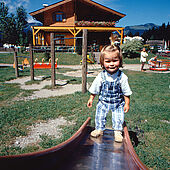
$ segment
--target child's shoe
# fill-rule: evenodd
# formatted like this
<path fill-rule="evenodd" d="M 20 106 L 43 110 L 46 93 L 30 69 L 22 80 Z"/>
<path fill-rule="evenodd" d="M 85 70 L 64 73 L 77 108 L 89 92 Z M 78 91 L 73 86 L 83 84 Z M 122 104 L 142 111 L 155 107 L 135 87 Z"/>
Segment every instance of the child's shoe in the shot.
<path fill-rule="evenodd" d="M 119 141 L 119 143 L 114 141 L 113 144 L 114 150 L 115 151 L 113 152 L 118 151 L 118 152 L 122 149 L 123 143 L 120 143 Z"/>
<path fill-rule="evenodd" d="M 98 130 L 96 129 L 92 131 L 90 135 L 93 137 L 97 138 L 98 137 L 102 135 L 103 135 L 103 131 L 102 130 Z"/>
<path fill-rule="evenodd" d="M 120 131 L 114 131 L 115 142 L 117 142 L 121 143 L 123 140 L 122 132 Z"/>
<path fill-rule="evenodd" d="M 101 144 L 102 142 L 102 136 L 97 137 L 97 138 L 90 136 L 90 140 L 94 142 L 94 143 Z"/>

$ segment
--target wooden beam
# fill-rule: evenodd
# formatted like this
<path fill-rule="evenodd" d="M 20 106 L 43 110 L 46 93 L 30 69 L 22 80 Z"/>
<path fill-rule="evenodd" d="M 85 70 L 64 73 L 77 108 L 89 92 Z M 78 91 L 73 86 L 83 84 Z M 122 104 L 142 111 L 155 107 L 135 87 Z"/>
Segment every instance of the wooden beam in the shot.
<path fill-rule="evenodd" d="M 44 32 L 42 35 L 42 45 L 45 45 L 45 41 Z"/>
<path fill-rule="evenodd" d="M 76 30 L 74 28 L 74 36 L 73 34 L 74 38 L 74 41 L 73 39 L 74 43 L 74 52 L 75 54 L 76 46 L 76 38 L 75 40 L 76 34 Z"/>
<path fill-rule="evenodd" d="M 42 30 L 51 32 L 54 31 L 64 31 L 68 30 L 75 38 L 76 36 L 81 30 L 85 29 L 89 31 L 94 31 L 98 32 L 96 31 L 103 32 L 101 31 L 105 32 L 109 31 L 110 32 L 117 31 L 121 36 L 121 44 L 123 41 L 123 33 L 122 33 L 124 29 L 123 27 L 80 27 L 72 26 L 68 26 L 62 27 L 64 26 L 52 26 L 54 27 L 46 26 L 34 26 L 33 30 L 34 32 L 34 29 L 38 29 L 37 30 L 35 33 L 33 32 L 34 36 L 38 31 Z M 35 35 L 33 38 L 33 43 L 35 46 Z M 76 40 L 74 40 L 74 47 L 75 49 Z M 77 30 L 79 31 L 76 31 Z"/>
<path fill-rule="evenodd" d="M 33 51 L 32 46 L 30 43 L 29 48 L 30 52 L 29 50 L 30 54 L 30 67 L 31 81 L 35 80 L 34 79 L 34 64 Z"/>
<path fill-rule="evenodd" d="M 83 36 L 82 51 L 82 93 L 86 93 L 87 91 L 87 30 L 83 30 Z"/>
<path fill-rule="evenodd" d="M 74 33 L 71 29 L 67 29 L 72 33 L 70 34 L 74 35 Z"/>
<path fill-rule="evenodd" d="M 32 30 L 33 34 L 32 32 L 33 38 L 33 44 L 35 47 L 35 34 L 34 27 L 31 26 Z"/>
<path fill-rule="evenodd" d="M 34 34 L 36 35 L 40 30 L 39 28 Z"/>
<path fill-rule="evenodd" d="M 51 77 L 52 89 L 56 88 L 55 87 L 55 78 L 56 80 L 55 75 L 55 50 L 54 37 L 54 33 L 52 33 L 50 34 L 51 42 Z"/>
<path fill-rule="evenodd" d="M 121 31 L 120 33 L 119 30 L 115 30 L 120 34 L 118 35 L 121 35 Z"/>
<path fill-rule="evenodd" d="M 81 30 L 83 29 L 80 29 L 76 32 L 76 36 Z"/>
<path fill-rule="evenodd" d="M 123 30 L 121 30 L 121 41 L 120 45 L 124 44 L 123 43 Z"/>
<path fill-rule="evenodd" d="M 76 35 L 83 29 L 79 29 L 77 32 L 75 28 L 74 27 L 73 32 L 71 29 L 67 29 L 70 31 L 74 38 L 76 37 Z M 72 40 L 74 41 L 74 52 L 75 54 L 76 41 L 76 39 Z"/>
<path fill-rule="evenodd" d="M 15 47 L 14 50 L 14 59 L 15 73 L 17 79 L 19 76 L 18 63 L 17 53 Z"/>
<path fill-rule="evenodd" d="M 49 31 L 52 30 L 50 31 L 55 30 L 75 30 L 73 29 L 78 30 L 80 30 L 85 29 L 90 30 L 103 31 L 101 30 L 105 31 L 120 30 L 125 29 L 122 27 L 84 27 L 70 26 L 64 26 L 66 27 L 62 26 L 52 26 L 54 27 L 46 26 L 34 26 L 34 29 L 47 30 Z"/>

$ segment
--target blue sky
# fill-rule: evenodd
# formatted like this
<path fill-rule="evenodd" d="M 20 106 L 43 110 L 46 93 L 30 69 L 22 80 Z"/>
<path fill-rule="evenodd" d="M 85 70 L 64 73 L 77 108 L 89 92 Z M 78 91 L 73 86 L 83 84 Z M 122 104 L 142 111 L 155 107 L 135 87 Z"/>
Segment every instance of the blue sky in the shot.
<path fill-rule="evenodd" d="M 163 23 L 167 24 L 170 20 L 170 0 L 94 0 L 94 1 L 119 12 L 126 14 L 126 17 L 122 18 L 116 26 L 121 27 L 136 25 L 144 24 L 149 23 L 153 23 L 158 25 L 162 25 L 162 23 Z M 43 4 L 47 4 L 51 5 L 62 0 L 0 0 L 5 2 L 8 6 L 10 11 L 11 12 L 15 11 L 16 7 L 22 5 L 23 5 L 27 12 L 32 12 L 39 9 L 43 7 Z M 30 16 L 29 19 L 30 21 Z"/>

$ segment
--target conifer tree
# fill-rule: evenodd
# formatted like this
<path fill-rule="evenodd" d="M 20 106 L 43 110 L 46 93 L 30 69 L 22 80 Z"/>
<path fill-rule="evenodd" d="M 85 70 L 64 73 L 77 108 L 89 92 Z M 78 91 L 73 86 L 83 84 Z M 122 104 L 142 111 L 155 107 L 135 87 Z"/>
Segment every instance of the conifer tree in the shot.
<path fill-rule="evenodd" d="M 17 8 L 16 11 L 16 23 L 18 38 L 17 37 L 18 43 L 18 45 L 22 45 L 22 46 L 26 44 L 27 43 L 26 40 L 27 40 L 26 37 L 26 32 L 25 34 L 24 29 L 28 23 L 27 22 L 27 15 L 26 11 L 23 6 L 21 6 Z"/>
<path fill-rule="evenodd" d="M 8 8 L 5 4 L 4 2 L 0 2 L 0 35 L 1 39 L 0 37 L 0 43 L 2 43 L 2 45 L 5 41 L 5 36 L 6 28 L 8 24 L 8 17 L 9 13 L 8 12 Z"/>

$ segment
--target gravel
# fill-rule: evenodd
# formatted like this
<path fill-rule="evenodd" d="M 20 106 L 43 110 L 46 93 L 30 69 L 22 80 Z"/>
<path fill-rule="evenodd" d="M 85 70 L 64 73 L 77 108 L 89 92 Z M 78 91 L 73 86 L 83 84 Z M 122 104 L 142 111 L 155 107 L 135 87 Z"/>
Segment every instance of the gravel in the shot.
<path fill-rule="evenodd" d="M 28 128 L 29 130 L 29 134 L 27 136 L 23 136 L 17 137 L 14 143 L 14 147 L 15 146 L 23 148 L 29 145 L 33 145 L 36 144 L 41 141 L 41 140 L 40 136 L 43 135 L 54 136 L 52 137 L 56 138 L 56 139 L 61 137 L 61 135 L 62 135 L 60 126 L 62 125 L 66 125 L 73 124 L 69 122 L 62 117 L 57 118 L 52 120 L 48 120 L 47 122 L 39 122 L 33 125 Z"/>

